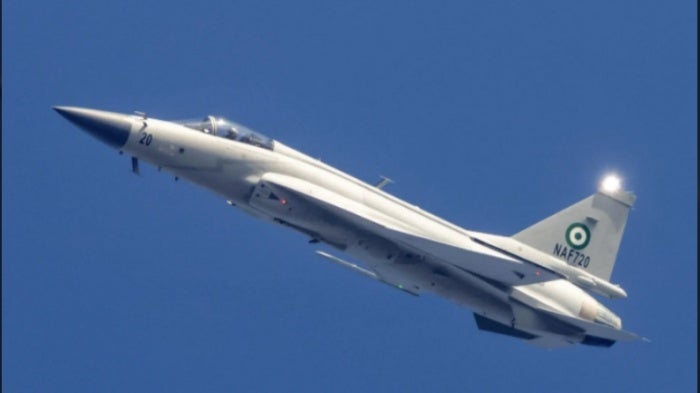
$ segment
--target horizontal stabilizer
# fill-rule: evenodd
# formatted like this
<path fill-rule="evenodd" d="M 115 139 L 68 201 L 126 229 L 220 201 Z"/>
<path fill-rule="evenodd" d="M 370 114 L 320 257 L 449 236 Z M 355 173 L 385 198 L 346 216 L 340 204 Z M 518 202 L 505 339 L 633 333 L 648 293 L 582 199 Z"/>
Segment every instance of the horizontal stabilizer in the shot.
<path fill-rule="evenodd" d="M 611 346 L 616 341 L 631 341 L 640 339 L 644 340 L 644 338 L 634 333 L 620 329 L 617 329 L 597 323 L 544 310 L 539 310 L 542 312 L 560 320 L 561 321 L 579 328 L 585 332 L 585 336 L 582 342 L 583 344 L 603 346 Z M 610 345 L 605 345 L 606 343 Z"/>
<path fill-rule="evenodd" d="M 520 330 L 516 329 L 512 327 L 498 322 L 478 314 L 474 313 L 476 323 L 479 330 L 487 331 L 499 334 L 506 335 L 518 338 L 523 339 L 529 340 L 537 337 L 536 335 Z"/>
<path fill-rule="evenodd" d="M 517 329 L 510 326 L 490 319 L 475 313 L 473 313 L 479 330 L 505 335 L 525 340 L 528 343 L 542 348 L 549 349 L 567 347 L 575 344 L 575 342 L 563 336 L 553 335 L 546 335 L 540 336 Z"/>

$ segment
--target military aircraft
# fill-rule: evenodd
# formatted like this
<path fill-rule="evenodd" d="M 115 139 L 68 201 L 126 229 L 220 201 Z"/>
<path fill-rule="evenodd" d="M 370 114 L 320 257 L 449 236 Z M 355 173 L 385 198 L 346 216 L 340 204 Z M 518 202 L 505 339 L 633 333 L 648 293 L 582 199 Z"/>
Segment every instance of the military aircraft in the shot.
<path fill-rule="evenodd" d="M 473 310 L 477 327 L 481 330 L 516 337 L 546 349 L 576 344 L 609 347 L 618 341 L 630 341 L 641 337 L 621 329 L 621 319 L 593 297 L 592 293 L 611 298 L 626 298 L 626 292 L 610 280 L 629 211 L 635 200 L 634 194 L 622 189 L 618 177 L 612 176 L 605 179 L 596 193 L 511 236 L 503 236 L 467 230 L 435 216 L 384 191 L 388 178 L 371 185 L 244 126 L 221 117 L 208 116 L 198 120 L 166 121 L 148 117 L 145 113 L 125 114 L 77 107 L 55 106 L 54 110 L 71 122 L 103 142 L 132 157 L 132 171 L 139 173 L 139 159 L 212 191 L 224 198 L 227 202 L 258 218 L 296 230 L 308 236 L 310 243 L 323 243 L 362 262 L 362 266 L 324 251 L 315 251 L 319 256 L 375 280 L 413 295 L 432 292 Z"/>

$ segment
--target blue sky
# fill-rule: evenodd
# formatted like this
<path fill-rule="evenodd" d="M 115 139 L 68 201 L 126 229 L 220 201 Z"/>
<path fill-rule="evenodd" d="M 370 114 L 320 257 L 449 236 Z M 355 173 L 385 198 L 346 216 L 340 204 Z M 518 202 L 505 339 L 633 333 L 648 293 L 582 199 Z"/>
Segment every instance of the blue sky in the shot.
<path fill-rule="evenodd" d="M 386 2 L 121 1 L 105 2 L 3 1 L 2 26 L 2 389 L 9 392 L 58 391 L 84 392 L 163 391 L 453 392 L 474 391 L 697 391 L 697 21 L 694 1 Z M 371 183 L 383 174 L 395 180 L 388 191 L 466 228 L 509 235 L 593 193 L 604 172 L 616 170 L 639 198 L 630 216 L 612 280 L 627 289 L 629 299 L 603 302 L 622 317 L 625 328 L 650 338 L 652 343 L 624 343 L 607 350 L 582 346 L 549 352 L 512 339 L 477 331 L 470 311 L 432 295 L 413 298 L 316 258 L 305 236 L 257 221 L 234 209 L 213 194 L 144 165 L 140 178 L 129 173 L 129 160 L 75 128 L 50 109 L 54 105 L 75 105 L 122 112 L 145 111 L 153 118 L 178 119 L 214 114 L 234 119 Z"/>

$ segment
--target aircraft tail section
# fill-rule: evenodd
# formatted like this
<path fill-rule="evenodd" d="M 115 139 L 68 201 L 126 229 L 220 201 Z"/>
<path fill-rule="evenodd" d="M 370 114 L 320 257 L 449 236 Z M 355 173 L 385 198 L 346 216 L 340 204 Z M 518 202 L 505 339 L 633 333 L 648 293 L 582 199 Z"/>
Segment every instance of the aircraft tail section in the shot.
<path fill-rule="evenodd" d="M 615 187 L 620 183 L 606 179 L 598 192 L 523 230 L 514 235 L 514 239 L 540 250 L 553 255 L 604 280 L 609 281 L 611 276 L 629 212 L 636 198 L 632 193 Z"/>

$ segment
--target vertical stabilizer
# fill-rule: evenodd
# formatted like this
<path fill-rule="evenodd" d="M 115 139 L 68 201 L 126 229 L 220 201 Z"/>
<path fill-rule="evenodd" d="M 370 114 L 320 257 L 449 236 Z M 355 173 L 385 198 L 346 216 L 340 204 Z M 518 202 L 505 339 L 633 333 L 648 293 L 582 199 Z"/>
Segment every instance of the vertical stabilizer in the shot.
<path fill-rule="evenodd" d="M 609 281 L 611 276 L 626 223 L 629 211 L 636 197 L 630 192 L 619 189 L 619 181 L 606 179 L 597 193 L 515 234 L 513 238 L 532 247 L 553 255 L 604 280 Z"/>

